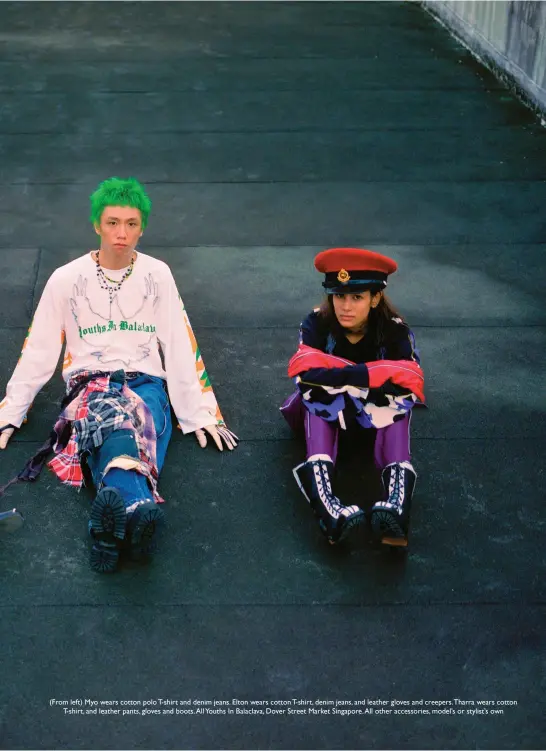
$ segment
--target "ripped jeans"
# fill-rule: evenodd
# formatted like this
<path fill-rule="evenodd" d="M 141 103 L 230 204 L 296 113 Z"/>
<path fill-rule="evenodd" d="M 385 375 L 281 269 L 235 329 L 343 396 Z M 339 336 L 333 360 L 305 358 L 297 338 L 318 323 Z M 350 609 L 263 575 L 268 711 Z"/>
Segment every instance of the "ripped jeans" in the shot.
<path fill-rule="evenodd" d="M 126 430 L 116 430 L 110 434 L 101 446 L 93 451 L 87 458 L 87 465 L 90 471 L 97 491 L 106 486 L 115 488 L 122 494 L 126 509 L 137 501 L 146 500 L 153 501 L 153 497 L 145 476 L 134 470 L 114 467 L 104 474 L 104 470 L 115 457 L 125 456 L 138 459 L 138 451 L 135 440 L 131 432 Z M 170 406 L 164 379 L 141 373 L 138 377 L 127 380 L 127 386 L 141 397 L 152 413 L 157 439 L 156 447 L 157 469 L 161 472 L 172 431 Z"/>

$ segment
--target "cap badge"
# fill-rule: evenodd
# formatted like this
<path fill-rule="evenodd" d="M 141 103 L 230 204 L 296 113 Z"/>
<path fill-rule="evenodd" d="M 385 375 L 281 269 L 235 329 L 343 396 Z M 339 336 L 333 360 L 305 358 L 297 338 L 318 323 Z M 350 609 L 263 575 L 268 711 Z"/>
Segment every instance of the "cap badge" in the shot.
<path fill-rule="evenodd" d="M 350 279 L 351 278 L 349 274 L 345 269 L 341 269 L 338 274 L 337 277 L 338 281 L 342 283 L 342 284 L 346 284 Z"/>

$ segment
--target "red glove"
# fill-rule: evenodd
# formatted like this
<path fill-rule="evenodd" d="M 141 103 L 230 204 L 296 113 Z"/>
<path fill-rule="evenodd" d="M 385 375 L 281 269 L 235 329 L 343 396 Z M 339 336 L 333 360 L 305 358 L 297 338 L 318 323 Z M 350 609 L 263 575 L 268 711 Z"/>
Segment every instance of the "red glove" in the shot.
<path fill-rule="evenodd" d="M 366 363 L 368 370 L 370 388 L 379 388 L 388 380 L 412 392 L 423 402 L 425 401 L 424 390 L 424 375 L 422 369 L 416 362 L 409 360 L 381 360 Z"/>
<path fill-rule="evenodd" d="M 299 347 L 297 352 L 291 358 L 288 365 L 288 376 L 292 378 L 308 370 L 315 368 L 342 368 L 355 363 L 345 359 L 328 354 L 318 349 L 302 344 Z"/>

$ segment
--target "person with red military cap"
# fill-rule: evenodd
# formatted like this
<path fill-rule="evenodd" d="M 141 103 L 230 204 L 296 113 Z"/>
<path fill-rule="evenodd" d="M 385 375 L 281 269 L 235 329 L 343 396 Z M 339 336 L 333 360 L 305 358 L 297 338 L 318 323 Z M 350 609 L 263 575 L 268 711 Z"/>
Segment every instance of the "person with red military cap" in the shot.
<path fill-rule="evenodd" d="M 356 248 L 334 248 L 318 253 L 314 267 L 325 275 L 323 286 L 327 295 L 325 302 L 307 316 L 300 326 L 299 348 L 289 362 L 288 375 L 295 380 L 297 388 L 280 409 L 292 429 L 299 431 L 304 428 L 306 444 L 306 461 L 294 468 L 293 473 L 300 489 L 318 518 L 320 526 L 330 543 L 337 543 L 345 538 L 350 530 L 365 521 L 365 513 L 359 505 L 344 505 L 333 491 L 333 471 L 337 456 L 339 431 L 356 427 L 375 429 L 374 461 L 381 474 L 385 496 L 371 508 L 371 527 L 378 539 L 388 546 L 407 546 L 411 504 L 416 476 L 411 460 L 409 435 L 411 408 L 417 403 L 424 403 L 424 379 L 413 333 L 384 294 L 389 276 L 398 269 L 395 261 L 379 253 Z"/>

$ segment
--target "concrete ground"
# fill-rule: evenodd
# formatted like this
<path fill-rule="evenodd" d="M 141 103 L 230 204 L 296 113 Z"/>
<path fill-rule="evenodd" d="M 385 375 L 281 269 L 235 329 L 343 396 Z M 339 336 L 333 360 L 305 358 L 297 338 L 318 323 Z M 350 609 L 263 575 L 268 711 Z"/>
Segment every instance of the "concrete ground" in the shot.
<path fill-rule="evenodd" d="M 48 472 L 34 485 L 17 485 L 0 501 L 0 511 L 17 505 L 27 519 L 22 531 L 0 540 L 0 747 L 7 749 L 247 749 L 505 749 L 544 748 L 545 635 L 544 474 L 542 466 L 546 400 L 544 395 L 546 136 L 538 121 L 415 3 L 21 3 L 3 3 L 0 12 L 0 392 L 4 390 L 44 283 L 54 268 L 94 247 L 95 236 L 88 222 L 88 195 L 104 177 L 135 175 L 148 186 L 154 207 L 141 248 L 170 263 L 191 317 L 222 411 L 242 442 L 233 455 L 201 450 L 191 437 L 174 437 L 162 480 L 169 521 L 161 554 L 149 567 L 126 566 L 113 577 L 98 576 L 89 569 L 86 530 L 89 497 L 59 485 Z M 290 474 L 303 452 L 278 413 L 279 404 L 292 388 L 285 371 L 302 317 L 320 300 L 320 279 L 311 266 L 317 250 L 347 243 L 394 255 L 400 267 L 390 294 L 415 330 L 428 379 L 429 408 L 414 416 L 412 444 L 418 476 L 410 551 L 405 558 L 377 548 L 364 530 L 342 549 L 326 545 Z M 371 700 L 452 702 L 455 714 L 275 715 L 77 715 L 50 700 L 126 701 L 253 700 Z M 3 484 L 48 435 L 63 388 L 58 373 L 37 398 L 28 423 L 0 457 Z M 360 466 L 353 446 L 341 463 L 344 499 L 369 503 L 377 489 L 367 457 Z M 470 714 L 481 706 L 455 702 L 518 702 Z"/>

